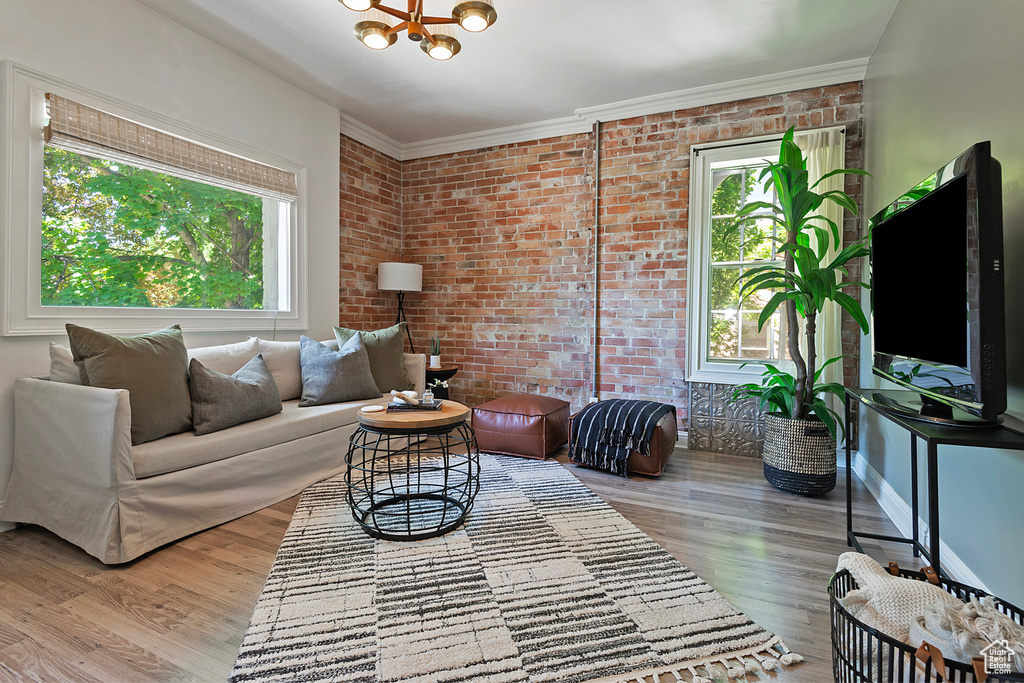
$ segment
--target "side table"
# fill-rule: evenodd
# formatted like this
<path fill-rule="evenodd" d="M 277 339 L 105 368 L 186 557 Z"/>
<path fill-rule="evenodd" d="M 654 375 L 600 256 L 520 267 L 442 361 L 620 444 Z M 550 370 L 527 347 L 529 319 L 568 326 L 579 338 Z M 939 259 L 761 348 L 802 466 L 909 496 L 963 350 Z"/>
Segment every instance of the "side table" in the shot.
<path fill-rule="evenodd" d="M 465 423 L 470 411 L 462 404 L 446 401 L 439 411 L 420 411 L 359 413 L 359 427 L 351 437 L 346 459 L 347 498 L 353 517 L 368 535 L 387 540 L 412 541 L 440 536 L 457 528 L 470 513 L 479 488 L 479 452 L 473 430 Z"/>
<path fill-rule="evenodd" d="M 426 383 L 429 390 L 430 384 L 435 380 L 446 381 L 458 373 L 459 365 L 447 364 L 436 368 L 426 367 Z M 433 391 L 435 398 L 442 399 L 449 399 L 449 392 L 447 388 L 441 386 L 430 389 Z"/>

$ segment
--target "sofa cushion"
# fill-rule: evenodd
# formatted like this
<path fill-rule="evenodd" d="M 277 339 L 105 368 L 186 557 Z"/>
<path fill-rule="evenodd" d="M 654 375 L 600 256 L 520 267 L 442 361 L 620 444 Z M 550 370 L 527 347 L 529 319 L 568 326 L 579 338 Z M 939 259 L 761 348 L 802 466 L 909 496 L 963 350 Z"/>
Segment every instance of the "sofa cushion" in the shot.
<path fill-rule="evenodd" d="M 304 336 L 300 337 L 300 358 L 302 381 L 302 394 L 299 406 L 304 407 L 380 397 L 380 395 L 371 372 L 367 353 L 358 332 L 336 351 L 314 340 Z"/>
<path fill-rule="evenodd" d="M 300 398 L 302 392 L 302 382 L 300 364 L 300 341 L 273 341 L 257 339 L 258 352 L 264 355 L 264 359 L 276 382 L 283 401 Z M 337 339 L 321 342 L 332 349 L 337 351 L 339 347 Z"/>
<path fill-rule="evenodd" d="M 187 430 L 191 427 L 191 402 L 188 386 L 188 361 L 180 327 L 175 325 L 147 334 L 132 337 L 107 334 L 68 323 L 66 327 L 75 361 L 80 370 L 83 384 L 96 387 L 128 390 L 131 410 L 131 439 L 133 444 L 139 444 Z"/>
<path fill-rule="evenodd" d="M 49 356 L 50 360 L 49 379 L 56 382 L 75 384 L 81 384 L 81 373 L 75 362 L 70 348 L 49 341 Z"/>
<path fill-rule="evenodd" d="M 262 357 L 259 353 L 231 376 L 206 367 L 195 357 L 190 362 L 189 385 L 192 401 L 194 431 L 198 435 L 212 433 L 229 427 L 276 414 L 283 409 L 277 386 Z"/>
<path fill-rule="evenodd" d="M 369 357 L 370 367 L 378 389 L 381 393 L 388 393 L 392 390 L 405 391 L 413 388 L 405 369 L 403 352 L 407 323 L 403 322 L 390 327 L 370 332 L 360 332 Z M 334 332 L 339 344 L 343 344 L 360 331 L 338 327 L 334 327 Z"/>
<path fill-rule="evenodd" d="M 260 352 L 258 348 L 256 337 L 249 337 L 246 341 L 222 345 L 217 345 L 194 348 L 187 351 L 189 359 L 196 359 L 206 368 L 227 375 L 233 374 L 245 365 Z"/>
<path fill-rule="evenodd" d="M 131 452 L 136 478 L 140 479 L 185 469 L 233 457 L 241 454 L 266 448 L 355 423 L 358 419 L 358 412 L 364 405 L 386 405 L 391 396 L 369 400 L 300 408 L 297 400 L 284 402 L 282 413 L 201 436 L 187 432 L 131 447 Z M 348 445 L 346 440 L 340 438 L 337 447 L 339 460 L 343 460 Z M 239 472 L 241 478 L 245 472 Z"/>

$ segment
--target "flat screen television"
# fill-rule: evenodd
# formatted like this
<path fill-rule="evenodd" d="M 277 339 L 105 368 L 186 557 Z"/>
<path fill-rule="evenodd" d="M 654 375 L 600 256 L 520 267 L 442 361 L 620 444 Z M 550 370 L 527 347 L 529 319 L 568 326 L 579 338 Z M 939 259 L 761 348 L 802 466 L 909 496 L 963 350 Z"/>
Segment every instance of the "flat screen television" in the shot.
<path fill-rule="evenodd" d="M 990 142 L 977 143 L 873 216 L 869 222 L 872 314 L 871 332 L 874 373 L 904 388 L 899 392 L 875 392 L 875 404 L 912 417 L 956 424 L 988 424 L 999 422 L 1006 407 L 1006 389 L 1001 179 L 1000 164 L 991 156 Z"/>

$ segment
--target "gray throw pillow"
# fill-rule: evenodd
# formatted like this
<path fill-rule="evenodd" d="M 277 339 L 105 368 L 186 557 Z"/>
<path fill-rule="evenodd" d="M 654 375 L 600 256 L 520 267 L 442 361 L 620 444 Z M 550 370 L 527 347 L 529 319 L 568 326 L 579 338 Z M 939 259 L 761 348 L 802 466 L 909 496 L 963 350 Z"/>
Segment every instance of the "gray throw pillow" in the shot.
<path fill-rule="evenodd" d="M 189 394 L 187 353 L 179 326 L 175 325 L 147 334 L 129 337 L 108 334 L 68 323 L 66 327 L 74 360 L 80 371 L 82 384 L 97 387 L 128 390 L 131 410 L 131 441 L 135 445 L 187 430 L 191 427 L 191 402 Z"/>
<path fill-rule="evenodd" d="M 191 395 L 194 427 L 197 436 L 214 432 L 233 426 L 273 415 L 282 411 L 281 399 L 276 383 L 260 353 L 230 376 L 206 367 L 196 358 L 192 358 L 190 364 L 189 386 Z"/>
<path fill-rule="evenodd" d="M 298 406 L 304 407 L 347 401 L 380 398 L 382 393 L 377 387 L 372 374 L 367 353 L 361 334 L 357 333 L 335 351 L 315 340 L 304 336 L 300 336 L 300 360 L 302 380 L 302 395 Z"/>
<path fill-rule="evenodd" d="M 344 344 L 356 334 L 361 334 L 369 357 L 370 368 L 378 389 L 382 393 L 388 393 L 392 390 L 405 391 L 413 388 L 405 368 L 403 351 L 407 323 L 403 322 L 387 328 L 370 332 L 363 332 L 335 326 L 333 329 L 339 344 Z"/>

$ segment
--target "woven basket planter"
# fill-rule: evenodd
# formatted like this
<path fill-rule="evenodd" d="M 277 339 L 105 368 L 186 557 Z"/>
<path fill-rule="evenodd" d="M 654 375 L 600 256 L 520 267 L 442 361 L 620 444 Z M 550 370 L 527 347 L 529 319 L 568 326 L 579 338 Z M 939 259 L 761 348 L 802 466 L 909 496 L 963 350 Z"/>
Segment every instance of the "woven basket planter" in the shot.
<path fill-rule="evenodd" d="M 784 492 L 805 496 L 821 496 L 831 491 L 836 485 L 836 442 L 821 421 L 788 418 L 774 413 L 767 413 L 765 417 L 765 438 L 763 452 L 764 475 L 768 482 Z"/>

